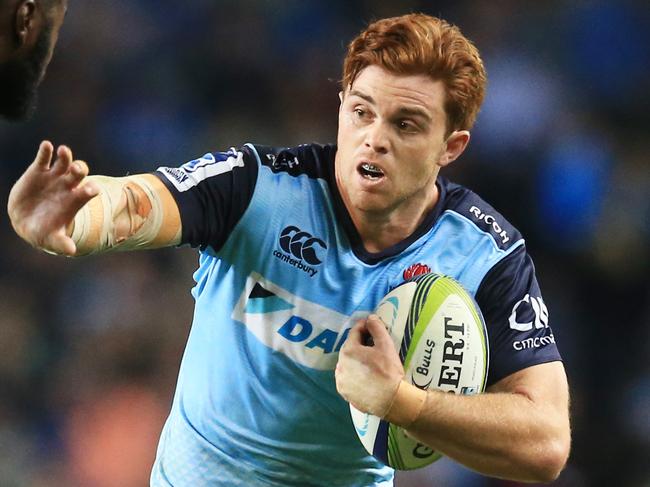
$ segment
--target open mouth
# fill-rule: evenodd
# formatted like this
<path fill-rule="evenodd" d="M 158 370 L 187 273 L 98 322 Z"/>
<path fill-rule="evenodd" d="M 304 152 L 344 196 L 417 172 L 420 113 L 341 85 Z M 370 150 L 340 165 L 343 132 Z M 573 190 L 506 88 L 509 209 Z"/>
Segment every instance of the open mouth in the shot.
<path fill-rule="evenodd" d="M 365 178 L 371 180 L 378 180 L 384 177 L 384 173 L 382 169 L 370 163 L 363 163 L 358 166 L 358 172 Z"/>

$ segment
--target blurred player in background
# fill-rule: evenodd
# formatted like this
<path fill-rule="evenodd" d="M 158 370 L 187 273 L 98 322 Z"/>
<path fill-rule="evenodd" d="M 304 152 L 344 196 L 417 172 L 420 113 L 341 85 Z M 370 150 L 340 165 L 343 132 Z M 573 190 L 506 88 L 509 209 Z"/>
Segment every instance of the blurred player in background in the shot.
<path fill-rule="evenodd" d="M 292 149 L 251 145 L 208 154 L 176 168 L 161 167 L 154 173 L 122 177 L 89 176 L 85 162 L 74 159 L 69 148 L 43 142 L 35 160 L 11 191 L 8 208 L 15 231 L 33 246 L 53 253 L 71 256 L 188 244 L 200 248 L 200 263 L 193 292 L 196 308 L 170 415 L 163 429 L 151 480 L 153 486 L 392 486 L 393 471 L 368 455 L 356 437 L 345 401 L 403 427 L 422 442 L 483 474 L 525 481 L 548 481 L 557 477 L 566 462 L 570 444 L 567 382 L 530 257 L 520 233 L 477 195 L 439 175 L 439 171 L 463 154 L 484 95 L 486 76 L 478 51 L 454 26 L 433 17 L 415 14 L 374 22 L 350 44 L 344 66 L 337 145 L 306 144 Z M 487 394 L 462 396 L 420 390 L 403 380 L 404 371 L 384 325 L 369 313 L 389 289 L 401 283 L 412 266 L 454 276 L 478 300 L 487 324 L 491 355 Z M 363 345 L 370 334 L 375 346 Z"/>
<path fill-rule="evenodd" d="M 44 76 L 58 38 L 58 34 L 64 18 L 68 0 L 0 0 L 0 115 L 11 120 L 20 120 L 29 117 L 35 109 L 38 87 Z"/>

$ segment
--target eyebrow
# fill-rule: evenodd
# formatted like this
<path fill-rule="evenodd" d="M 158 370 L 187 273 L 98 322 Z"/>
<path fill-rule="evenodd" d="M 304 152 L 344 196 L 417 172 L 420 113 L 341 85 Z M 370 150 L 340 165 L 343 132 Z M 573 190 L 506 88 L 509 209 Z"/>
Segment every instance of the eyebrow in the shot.
<path fill-rule="evenodd" d="M 376 104 L 373 98 L 369 95 L 367 95 L 357 90 L 351 90 L 349 94 L 350 95 L 359 97 L 367 101 L 372 104 Z"/>
<path fill-rule="evenodd" d="M 428 122 L 431 122 L 432 118 L 427 112 L 419 108 L 409 107 L 403 107 L 398 110 L 398 114 L 408 116 L 421 118 Z"/>
<path fill-rule="evenodd" d="M 401 107 L 397 110 L 399 115 L 418 117 L 423 119 L 428 122 L 432 122 L 432 117 L 424 110 L 420 108 L 416 107 Z M 371 96 L 361 92 L 357 90 L 351 90 L 348 95 L 359 97 L 372 104 L 376 104 L 375 100 Z"/>

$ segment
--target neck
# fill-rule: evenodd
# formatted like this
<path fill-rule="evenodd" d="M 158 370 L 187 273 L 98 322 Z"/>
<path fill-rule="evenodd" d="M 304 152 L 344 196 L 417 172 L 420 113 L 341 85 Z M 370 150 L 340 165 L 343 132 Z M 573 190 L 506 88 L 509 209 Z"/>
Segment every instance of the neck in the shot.
<path fill-rule="evenodd" d="M 345 194 L 341 192 L 344 203 L 366 250 L 372 253 L 380 252 L 393 246 L 404 240 L 414 233 L 429 213 L 435 206 L 439 198 L 439 191 L 435 183 L 436 175 L 434 175 L 431 182 L 420 192 L 400 203 L 397 207 L 383 211 L 367 211 L 354 207 Z"/>

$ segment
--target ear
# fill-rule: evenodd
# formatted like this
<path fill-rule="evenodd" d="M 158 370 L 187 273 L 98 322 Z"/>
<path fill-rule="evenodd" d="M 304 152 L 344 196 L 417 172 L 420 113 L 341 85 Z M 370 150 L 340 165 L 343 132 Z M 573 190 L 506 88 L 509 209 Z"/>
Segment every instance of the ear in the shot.
<path fill-rule="evenodd" d="M 18 47 L 21 47 L 27 43 L 31 35 L 34 35 L 34 31 L 36 28 L 36 22 L 37 8 L 35 0 L 20 0 L 14 16 L 14 32 Z"/>
<path fill-rule="evenodd" d="M 466 130 L 462 130 L 460 131 L 455 131 L 449 136 L 445 142 L 445 149 L 440 158 L 438 164 L 441 168 L 446 166 L 455 160 L 463 153 L 470 141 L 470 132 Z"/>

